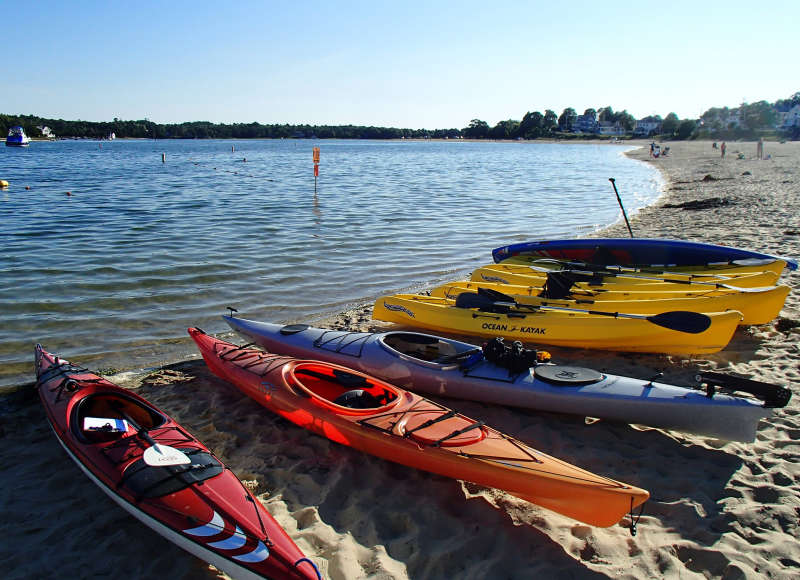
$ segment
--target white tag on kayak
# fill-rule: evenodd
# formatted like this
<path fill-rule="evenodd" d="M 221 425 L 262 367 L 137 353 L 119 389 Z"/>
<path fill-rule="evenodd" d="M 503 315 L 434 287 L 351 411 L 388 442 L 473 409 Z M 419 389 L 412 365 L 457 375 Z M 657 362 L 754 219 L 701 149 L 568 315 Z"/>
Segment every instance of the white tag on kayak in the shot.
<path fill-rule="evenodd" d="M 84 417 L 83 430 L 86 431 L 93 431 L 114 432 L 123 433 L 127 431 L 128 427 L 127 421 L 123 419 L 112 418 Z"/>
<path fill-rule="evenodd" d="M 191 463 L 189 457 L 179 450 L 165 445 L 155 444 L 145 450 L 143 457 L 144 461 L 147 465 L 155 467 L 187 464 Z"/>

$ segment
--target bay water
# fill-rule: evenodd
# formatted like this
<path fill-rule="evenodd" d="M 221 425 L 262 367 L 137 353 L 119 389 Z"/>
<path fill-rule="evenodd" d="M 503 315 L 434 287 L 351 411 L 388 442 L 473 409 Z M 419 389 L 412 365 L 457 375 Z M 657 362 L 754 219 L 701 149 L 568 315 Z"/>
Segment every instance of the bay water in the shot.
<path fill-rule="evenodd" d="M 53 353 L 95 370 L 139 369 L 182 358 L 194 352 L 185 328 L 197 325 L 212 333 L 229 330 L 219 317 L 231 305 L 247 318 L 275 322 L 313 321 L 385 294 L 418 291 L 437 283 L 463 278 L 475 267 L 492 262 L 492 248 L 526 240 L 583 236 L 623 218 L 609 179 L 613 176 L 629 214 L 654 201 L 661 193 L 662 179 L 654 168 L 623 156 L 626 145 L 441 141 L 260 140 L 115 140 L 33 142 L 27 149 L 3 147 L 0 151 L 0 178 L 11 182 L 0 194 L 0 389 L 33 380 L 33 345 L 38 342 Z M 320 175 L 315 187 L 312 159 L 312 146 L 321 148 Z"/>

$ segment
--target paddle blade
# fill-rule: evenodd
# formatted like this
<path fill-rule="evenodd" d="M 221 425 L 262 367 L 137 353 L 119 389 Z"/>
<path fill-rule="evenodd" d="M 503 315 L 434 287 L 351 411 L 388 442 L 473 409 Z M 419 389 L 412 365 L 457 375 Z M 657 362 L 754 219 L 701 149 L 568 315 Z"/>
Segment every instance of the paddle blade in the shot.
<path fill-rule="evenodd" d="M 144 461 L 148 466 L 158 467 L 180 465 L 190 464 L 191 460 L 184 453 L 177 449 L 165 445 L 155 444 L 145 450 L 143 454 Z"/>
<path fill-rule="evenodd" d="M 711 319 L 708 315 L 696 312 L 682 311 L 672 311 L 646 317 L 649 322 L 676 331 L 694 334 L 698 334 L 703 332 L 709 328 L 711 324 Z"/>

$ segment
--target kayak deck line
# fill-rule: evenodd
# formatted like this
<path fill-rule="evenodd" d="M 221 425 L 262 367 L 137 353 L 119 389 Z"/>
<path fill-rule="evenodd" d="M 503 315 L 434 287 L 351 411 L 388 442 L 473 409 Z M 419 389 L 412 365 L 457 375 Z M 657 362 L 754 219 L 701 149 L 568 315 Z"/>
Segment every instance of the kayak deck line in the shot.
<path fill-rule="evenodd" d="M 338 340 L 341 344 L 336 347 L 336 352 L 341 352 L 349 346 L 360 342 L 360 349 L 358 355 L 352 355 L 360 357 L 363 352 L 363 348 L 368 334 L 360 332 L 349 332 L 346 334 L 338 337 Z M 325 341 L 325 333 L 314 342 L 316 347 L 321 347 L 334 341 L 337 340 L 337 337 L 335 336 Z M 348 343 L 343 340 L 349 336 L 352 336 L 352 340 Z"/>
<path fill-rule="evenodd" d="M 223 360 L 233 362 L 250 357 L 255 359 L 246 365 L 242 365 L 241 368 L 251 371 L 260 376 L 264 376 L 270 372 L 274 367 L 267 366 L 262 372 L 255 373 L 252 368 L 264 362 L 274 362 L 277 367 L 292 358 L 255 350 L 247 348 L 251 345 L 244 345 L 242 346 L 235 346 L 226 350 L 221 349 L 217 354 Z M 226 357 L 226 355 L 240 351 L 240 355 L 233 357 Z"/>

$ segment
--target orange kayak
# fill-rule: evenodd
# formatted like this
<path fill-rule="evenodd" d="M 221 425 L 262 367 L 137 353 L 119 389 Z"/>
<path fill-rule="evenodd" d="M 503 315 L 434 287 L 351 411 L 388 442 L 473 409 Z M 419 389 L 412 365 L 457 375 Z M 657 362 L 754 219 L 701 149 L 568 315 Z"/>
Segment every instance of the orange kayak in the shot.
<path fill-rule="evenodd" d="M 404 465 L 502 490 L 532 503 L 594 526 L 610 527 L 648 499 L 649 493 L 645 490 L 594 474 L 542 453 L 511 437 L 435 402 L 363 373 L 334 364 L 276 355 L 252 348 L 238 346 L 211 336 L 196 328 L 188 330 L 211 371 L 272 411 L 298 425 L 334 441 Z"/>

